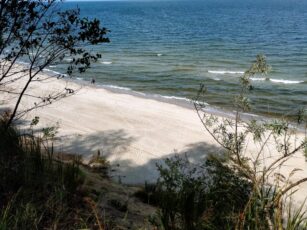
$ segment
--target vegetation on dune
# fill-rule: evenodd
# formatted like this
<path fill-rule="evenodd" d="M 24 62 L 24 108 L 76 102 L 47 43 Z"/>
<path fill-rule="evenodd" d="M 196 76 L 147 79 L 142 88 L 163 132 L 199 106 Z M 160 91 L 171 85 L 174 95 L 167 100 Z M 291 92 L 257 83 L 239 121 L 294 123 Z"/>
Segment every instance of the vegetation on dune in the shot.
<path fill-rule="evenodd" d="M 152 220 L 161 229 L 196 229 L 228 229 L 236 223 L 236 217 L 244 210 L 244 205 L 248 200 L 248 196 L 251 189 L 251 184 L 246 180 L 235 173 L 227 166 L 221 163 L 221 159 L 211 156 L 206 159 L 203 163 L 199 165 L 191 164 L 187 159 L 177 156 L 166 160 L 166 166 L 159 165 L 158 169 L 160 173 L 160 177 L 157 183 L 155 191 L 157 197 L 159 210 Z"/>
<path fill-rule="evenodd" d="M 83 187 L 86 176 L 80 168 L 80 159 L 76 157 L 65 163 L 55 157 L 52 146 L 52 140 L 57 132 L 54 127 L 42 129 L 42 136 L 31 133 L 32 128 L 40 121 L 36 116 L 31 123 L 30 132 L 22 133 L 15 128 L 14 121 L 33 109 L 47 105 L 74 93 L 73 89 L 65 88 L 48 96 L 31 95 L 28 90 L 31 83 L 44 81 L 37 76 L 46 66 L 65 61 L 67 65 L 67 73 L 71 75 L 74 71 L 83 72 L 94 62 L 101 58 L 100 54 L 94 54 L 85 49 L 86 45 L 95 45 L 109 41 L 106 37 L 107 29 L 101 27 L 99 21 L 79 17 L 79 10 L 60 11 L 57 7 L 57 1 L 19 1 L 9 0 L 0 2 L 0 71 L 0 92 L 12 95 L 13 109 L 1 115 L 0 130 L 0 229 L 110 229 L 118 227 L 116 223 L 112 225 L 105 224 L 102 220 L 96 201 L 88 197 Z M 300 169 L 295 169 L 286 176 L 280 169 L 297 153 L 306 152 L 307 146 L 306 140 L 297 139 L 293 128 L 286 118 L 262 121 L 243 119 L 244 114 L 252 109 L 248 95 L 254 90 L 249 78 L 268 73 L 269 67 L 264 56 L 258 55 L 256 60 L 240 79 L 238 94 L 234 99 L 235 115 L 230 118 L 222 118 L 206 112 L 206 88 L 202 85 L 194 102 L 195 108 L 202 124 L 208 132 L 225 151 L 223 156 L 207 156 L 205 160 L 196 165 L 188 161 L 188 152 L 186 158 L 175 157 L 156 167 L 161 175 L 155 185 L 146 184 L 144 190 L 134 194 L 143 201 L 156 207 L 158 212 L 148 219 L 156 229 L 174 230 L 229 229 L 307 229 L 307 223 L 304 206 L 296 207 L 291 203 L 291 197 L 301 183 L 307 182 L 307 177 L 294 181 L 293 176 Z M 125 213 L 124 220 L 129 212 L 129 199 L 123 202 L 111 197 L 104 205 L 116 208 L 116 212 Z M 109 164 L 99 153 L 91 159 L 90 165 L 104 165 L 104 177 Z M 26 97 L 36 98 L 36 102 L 29 108 L 20 108 L 21 101 Z M 305 110 L 299 110 L 297 122 L 301 125 L 306 122 Z M 249 152 L 248 139 L 260 146 L 256 152 Z M 273 149 L 277 154 L 273 157 L 266 151 L 268 144 L 274 142 Z M 21 89 L 12 90 L 11 86 L 17 81 L 21 82 Z M 29 65 L 19 66 L 18 61 L 26 61 Z M 93 193 L 100 194 L 95 189 Z"/>
<path fill-rule="evenodd" d="M 46 152 L 41 138 L 26 136 L 22 134 L 12 127 L 8 129 L 5 126 L 5 122 L 1 121 L 0 128 L 0 148 L 1 152 L 0 157 L 0 176 L 1 180 L 0 187 L 0 229 L 42 229 L 46 228 L 55 229 L 74 229 L 83 228 L 96 222 L 93 217 L 90 209 L 83 199 L 84 195 L 80 189 L 84 179 L 83 175 L 79 168 L 79 163 L 77 158 L 70 163 L 63 163 L 59 161 L 55 161 L 52 156 L 53 152 Z"/>
<path fill-rule="evenodd" d="M 194 105 L 204 127 L 225 150 L 231 166 L 245 178 L 252 183 L 252 189 L 247 203 L 236 224 L 236 229 L 283 229 L 286 223 L 292 222 L 290 215 L 285 219 L 290 203 L 289 198 L 297 189 L 299 185 L 307 181 L 307 177 L 297 180 L 293 180 L 294 173 L 302 169 L 294 169 L 290 173 L 283 175 L 285 173 L 282 169 L 287 161 L 296 154 L 302 154 L 303 151 L 307 144 L 306 139 L 300 139 L 296 136 L 295 131 L 286 117 L 278 120 L 268 120 L 264 121 L 252 119 L 253 120 L 244 120 L 242 117 L 243 113 L 251 111 L 251 104 L 248 95 L 253 89 L 249 78 L 262 74 L 267 74 L 269 67 L 264 56 L 258 55 L 256 60 L 240 79 L 240 86 L 238 95 L 234 99 L 234 107 L 236 111 L 234 118 L 219 118 L 204 112 L 205 105 L 202 100 L 206 90 L 202 87 Z M 298 112 L 299 124 L 306 123 L 306 114 Z M 257 150 L 253 152 L 248 147 L 250 138 L 255 146 L 259 146 Z M 288 229 L 294 229 L 301 226 L 287 226 Z M 271 151 L 275 152 L 272 157 Z M 270 150 L 269 144 L 273 150 Z"/>
<path fill-rule="evenodd" d="M 158 165 L 160 177 L 154 190 L 155 196 L 159 209 L 152 223 L 163 229 L 244 229 L 305 229 L 307 225 L 305 202 L 298 206 L 292 203 L 292 195 L 299 190 L 298 186 L 307 181 L 306 177 L 293 181 L 294 174 L 301 169 L 294 169 L 290 173 L 283 175 L 285 163 L 296 154 L 303 154 L 307 147 L 306 139 L 297 139 L 293 125 L 284 118 L 277 120 L 250 120 L 242 118 L 245 112 L 252 110 L 248 94 L 254 89 L 250 82 L 250 77 L 261 74 L 266 74 L 269 68 L 264 56 L 258 55 L 256 60 L 240 79 L 240 87 L 233 106 L 236 110 L 234 117 L 228 118 L 219 117 L 206 112 L 206 88 L 202 84 L 194 104 L 200 119 L 206 130 L 225 151 L 223 158 L 207 157 L 202 165 L 194 165 L 181 158 L 167 159 L 164 166 Z M 306 115 L 301 110 L 298 115 L 299 126 L 306 122 Z M 253 145 L 259 146 L 256 151 L 249 149 L 249 139 Z M 272 147 L 275 154 L 271 155 Z"/>
<path fill-rule="evenodd" d="M 39 74 L 48 66 L 60 63 L 66 64 L 68 76 L 76 72 L 83 73 L 96 61 L 102 56 L 98 53 L 94 53 L 82 47 L 104 43 L 110 41 L 106 37 L 107 29 L 102 27 L 99 20 L 95 19 L 81 18 L 79 9 L 62 11 L 60 5 L 60 1 L 53 0 L 47 1 L 24 1 L 8 0 L 0 2 L 0 91 L 6 99 L 1 98 L 1 106 L 9 104 L 12 110 L 2 111 L 0 125 L 0 229 L 59 229 L 100 228 L 99 217 L 94 212 L 94 205 L 91 199 L 84 199 L 85 194 L 80 189 L 83 183 L 84 177 L 79 167 L 79 158 L 75 157 L 67 163 L 57 160 L 53 154 L 52 139 L 56 133 L 55 127 L 46 127 L 42 129 L 42 136 L 34 136 L 30 129 L 39 122 L 39 117 L 34 118 L 27 133 L 22 133 L 16 129 L 14 122 L 32 110 L 45 106 L 70 95 L 74 94 L 74 90 L 67 87 L 50 92 L 47 96 L 35 94 L 28 89 L 35 83 L 46 83 L 50 77 L 62 78 L 64 74 L 56 74 L 47 78 L 40 78 Z M 36 99 L 31 107 L 20 107 L 22 101 L 29 98 Z M 24 62 L 28 64 L 19 65 Z"/>

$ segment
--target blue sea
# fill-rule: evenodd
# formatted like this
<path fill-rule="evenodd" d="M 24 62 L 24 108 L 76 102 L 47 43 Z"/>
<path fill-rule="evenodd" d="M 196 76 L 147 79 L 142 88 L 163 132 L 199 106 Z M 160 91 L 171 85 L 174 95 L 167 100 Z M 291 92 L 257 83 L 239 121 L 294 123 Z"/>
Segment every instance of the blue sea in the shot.
<path fill-rule="evenodd" d="M 162 1 L 154 1 L 64 2 L 62 8 L 72 8 L 79 7 L 83 16 L 100 19 L 103 25 L 111 31 L 108 36 L 112 42 L 94 48 L 102 54 L 102 59 L 97 63 L 85 74 L 77 76 L 89 81 L 94 77 L 98 85 L 107 87 L 139 92 L 151 96 L 158 95 L 183 101 L 192 99 L 196 96 L 200 83 L 204 83 L 208 90 L 206 102 L 215 109 L 232 110 L 233 106 L 233 97 L 238 91 L 239 78 L 255 59 L 257 54 L 265 54 L 272 71 L 266 76 L 256 76 L 251 80 L 254 88 L 251 93 L 251 103 L 253 107 L 253 113 L 269 116 L 277 116 L 292 115 L 300 108 L 307 105 L 307 0 L 285 0 L 255 1 L 245 0 Z M 59 66 L 49 67 L 56 71 L 65 71 Z"/>

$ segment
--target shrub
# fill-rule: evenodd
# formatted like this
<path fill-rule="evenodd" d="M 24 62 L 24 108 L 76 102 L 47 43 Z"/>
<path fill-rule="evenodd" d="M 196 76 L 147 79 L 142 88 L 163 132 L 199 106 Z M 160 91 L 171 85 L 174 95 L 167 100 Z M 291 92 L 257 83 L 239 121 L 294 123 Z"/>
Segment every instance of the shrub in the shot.
<path fill-rule="evenodd" d="M 152 183 L 149 183 L 145 182 L 144 188 L 142 188 L 133 195 L 136 196 L 138 198 L 143 202 L 150 205 L 156 206 L 158 205 L 158 201 L 159 197 L 157 195 L 157 191 L 156 193 L 157 188 L 156 184 Z"/>
<path fill-rule="evenodd" d="M 244 210 L 238 218 L 235 227 L 237 229 L 283 229 L 288 220 L 292 221 L 284 206 L 288 205 L 286 200 L 297 190 L 299 185 L 307 181 L 307 176 L 294 181 L 293 175 L 301 169 L 294 168 L 290 173 L 284 173 L 282 169 L 287 161 L 296 154 L 303 151 L 307 145 L 305 132 L 305 138 L 296 136 L 296 129 L 291 122 L 289 117 L 285 117 L 278 119 L 271 119 L 255 120 L 254 118 L 244 119 L 245 113 L 250 112 L 252 108 L 251 106 L 253 102 L 249 96 L 251 91 L 255 88 L 251 84 L 251 77 L 258 77 L 258 75 L 265 75 L 270 68 L 266 62 L 266 58 L 262 55 L 258 55 L 255 62 L 251 66 L 239 79 L 238 93 L 234 99 L 233 107 L 236 112 L 229 117 L 221 117 L 208 113 L 206 107 L 206 88 L 202 84 L 194 104 L 194 105 L 202 124 L 206 130 L 224 150 L 228 159 L 228 163 L 238 171 L 242 177 L 251 182 L 252 186 L 248 201 L 245 205 Z M 307 127 L 305 110 L 300 110 L 297 121 L 298 125 Z M 254 151 L 248 148 L 251 139 L 256 150 Z M 301 223 L 303 219 L 293 221 L 296 223 Z M 306 212 L 302 208 L 301 213 Z M 301 218 L 302 215 L 295 215 Z"/>
<path fill-rule="evenodd" d="M 157 183 L 156 194 L 157 192 L 159 210 L 158 211 L 154 223 L 164 229 L 183 229 L 187 230 L 200 229 L 227 229 L 234 225 L 237 216 L 243 208 L 248 199 L 251 187 L 249 182 L 243 179 L 229 167 L 221 163 L 219 159 L 210 156 L 202 165 L 194 165 L 189 162 L 187 158 L 182 158 L 175 156 L 174 158 L 166 159 L 165 166 L 158 165 L 158 169 L 160 173 L 160 177 Z"/>

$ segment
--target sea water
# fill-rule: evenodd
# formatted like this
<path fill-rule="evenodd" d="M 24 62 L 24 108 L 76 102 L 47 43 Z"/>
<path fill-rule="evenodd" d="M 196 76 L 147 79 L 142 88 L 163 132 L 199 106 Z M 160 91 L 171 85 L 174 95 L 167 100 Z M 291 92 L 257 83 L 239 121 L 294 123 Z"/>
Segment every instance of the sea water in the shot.
<path fill-rule="evenodd" d="M 65 9 L 79 7 L 81 11 L 82 16 L 100 19 L 103 26 L 111 31 L 108 35 L 112 43 L 99 45 L 93 50 L 102 53 L 102 59 L 82 76 L 77 76 L 89 81 L 94 77 L 97 84 L 125 90 L 131 90 L 148 95 L 158 95 L 168 98 L 187 100 L 193 99 L 197 93 L 200 83 L 204 83 L 208 90 L 206 100 L 212 107 L 233 110 L 233 96 L 238 93 L 239 78 L 250 66 L 257 54 L 264 54 L 271 68 L 270 73 L 266 76 L 254 76 L 250 79 L 254 87 L 251 92 L 250 99 L 253 109 L 253 113 L 273 116 L 293 115 L 300 108 L 307 105 L 307 1 L 301 0 L 273 0 L 267 1 L 253 0 L 211 0 L 189 1 L 144 1 L 137 1 L 65 2 L 61 7 Z M 60 66 L 50 66 L 49 69 L 61 72 L 66 70 Z"/>

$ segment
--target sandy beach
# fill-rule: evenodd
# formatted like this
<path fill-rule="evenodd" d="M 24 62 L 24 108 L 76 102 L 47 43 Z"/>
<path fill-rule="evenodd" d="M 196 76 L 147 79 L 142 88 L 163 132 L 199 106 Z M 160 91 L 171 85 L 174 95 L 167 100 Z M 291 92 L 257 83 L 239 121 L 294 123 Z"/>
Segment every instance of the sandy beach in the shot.
<path fill-rule="evenodd" d="M 39 127 L 53 126 L 58 123 L 59 128 L 55 145 L 57 152 L 81 154 L 85 162 L 89 160 L 92 154 L 96 154 L 98 150 L 108 159 L 115 170 L 112 175 L 115 180 L 119 179 L 123 182 L 133 184 L 142 184 L 146 181 L 153 182 L 157 179 L 158 175 L 156 168 L 156 163 L 160 163 L 167 157 L 177 154 L 188 157 L 191 162 L 199 162 L 209 153 L 215 154 L 223 151 L 205 130 L 200 121 L 194 109 L 143 97 L 111 91 L 97 86 L 93 86 L 80 82 L 75 82 L 63 79 L 52 78 L 42 82 L 34 82 L 29 90 L 33 94 L 48 95 L 53 92 L 68 88 L 76 90 L 74 95 L 62 99 L 45 107 L 34 110 L 23 117 L 24 126 L 28 125 L 35 115 L 40 117 Z M 303 171 L 298 171 L 292 179 L 299 179 L 307 175 L 307 165 L 303 153 L 298 153 L 289 160 L 283 168 L 275 170 L 288 176 L 294 168 L 299 168 Z M 30 97 L 25 97 L 22 102 L 21 108 L 26 108 L 33 105 L 37 99 Z M 302 184 L 296 198 L 302 201 L 307 193 L 307 184 Z M 249 139 L 247 153 L 257 152 L 258 147 Z M 277 157 L 277 152 L 269 144 L 266 150 L 270 156 Z M 9 102 L 9 94 L 1 93 L 1 97 L 3 101 Z M 39 75 L 40 80 L 49 77 L 46 75 Z M 302 139 L 302 134 L 298 134 L 298 142 Z M 2 107 L 8 105 L 4 103 Z"/>

